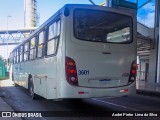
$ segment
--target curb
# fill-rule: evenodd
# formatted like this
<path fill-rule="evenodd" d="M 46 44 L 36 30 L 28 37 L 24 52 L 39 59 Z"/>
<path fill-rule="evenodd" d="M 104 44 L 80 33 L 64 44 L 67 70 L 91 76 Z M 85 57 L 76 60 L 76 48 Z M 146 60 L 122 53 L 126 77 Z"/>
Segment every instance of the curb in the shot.
<path fill-rule="evenodd" d="M 136 94 L 147 96 L 156 97 L 160 98 L 160 92 L 147 90 L 143 90 L 137 89 L 136 92 Z"/>

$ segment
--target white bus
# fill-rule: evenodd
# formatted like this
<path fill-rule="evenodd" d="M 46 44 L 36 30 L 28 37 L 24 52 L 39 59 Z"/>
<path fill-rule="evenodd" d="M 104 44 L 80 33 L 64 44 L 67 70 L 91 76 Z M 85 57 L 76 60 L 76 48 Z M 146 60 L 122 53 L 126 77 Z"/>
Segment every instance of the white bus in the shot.
<path fill-rule="evenodd" d="M 12 61 L 12 78 L 15 83 L 28 89 L 33 100 L 37 94 L 47 99 L 79 98 L 89 98 L 96 97 L 115 96 L 115 97 L 135 94 L 136 64 L 136 16 L 127 12 L 123 12 L 117 9 L 90 5 L 74 5 L 68 4 L 61 9 L 35 31 L 22 43 L 13 50 L 10 55 L 10 61 Z"/>

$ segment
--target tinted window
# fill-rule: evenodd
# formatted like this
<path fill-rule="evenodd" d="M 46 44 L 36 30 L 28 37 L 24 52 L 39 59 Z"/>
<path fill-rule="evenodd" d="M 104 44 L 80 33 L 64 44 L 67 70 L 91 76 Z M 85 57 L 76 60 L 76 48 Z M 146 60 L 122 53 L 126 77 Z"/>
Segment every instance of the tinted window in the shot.
<path fill-rule="evenodd" d="M 36 38 L 35 37 L 31 39 L 30 44 L 30 57 L 28 58 L 32 59 L 30 60 L 35 59 L 36 53 L 36 48 L 35 50 L 36 42 Z"/>
<path fill-rule="evenodd" d="M 47 45 L 47 55 L 51 55 L 55 54 L 58 46 L 58 41 L 60 33 L 60 20 L 59 20 L 55 22 L 49 26 L 49 31 Z"/>
<path fill-rule="evenodd" d="M 114 13 L 102 11 L 94 10 L 76 9 L 74 13 L 74 33 L 76 38 L 83 40 L 99 42 L 103 42 L 120 43 L 128 43 L 132 41 L 131 39 L 132 31 L 132 18 L 128 16 Z"/>
<path fill-rule="evenodd" d="M 24 49 L 24 61 L 27 61 L 29 58 L 29 42 L 27 42 L 26 44 L 25 42 Z"/>
<path fill-rule="evenodd" d="M 20 62 L 24 61 L 23 60 L 23 46 L 20 46 Z"/>
<path fill-rule="evenodd" d="M 38 42 L 37 55 L 37 57 L 42 57 L 43 55 L 44 43 L 45 39 L 44 35 L 44 31 L 43 31 L 39 33 L 39 35 L 38 39 L 39 37 Z"/>

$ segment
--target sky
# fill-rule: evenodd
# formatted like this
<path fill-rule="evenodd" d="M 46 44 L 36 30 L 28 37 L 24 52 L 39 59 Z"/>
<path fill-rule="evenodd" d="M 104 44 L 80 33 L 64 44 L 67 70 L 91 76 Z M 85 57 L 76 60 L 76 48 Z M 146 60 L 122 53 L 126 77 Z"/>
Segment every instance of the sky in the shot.
<path fill-rule="evenodd" d="M 22 28 L 24 25 L 24 0 L 1 0 L 0 9 L 0 29 L 3 29 L 7 28 L 7 18 L 8 14 L 10 16 L 13 16 L 9 18 L 9 20 L 8 25 L 10 29 L 15 28 Z M 39 23 L 41 24 L 45 21 L 59 9 L 66 4 L 73 3 L 85 4 L 89 4 L 91 3 L 87 0 L 37 0 L 37 11 L 40 16 L 40 21 Z M 103 0 L 95 0 L 93 1 L 97 4 L 99 4 L 105 1 Z"/>
<path fill-rule="evenodd" d="M 8 29 L 21 28 L 25 27 L 24 26 L 24 0 L 0 0 L 1 1 L 0 8 L 0 30 L 3 29 L 7 29 L 7 16 L 12 16 L 8 18 Z M 44 22 L 58 10 L 63 6 L 66 4 L 92 4 L 88 1 L 90 0 L 37 0 L 37 11 L 40 17 L 39 24 L 40 25 Z M 154 10 L 155 12 L 154 5 L 154 0 L 152 0 L 152 2 L 146 5 L 139 10 L 138 11 L 138 15 L 137 19 L 142 23 L 148 26 L 149 27 L 153 27 L 154 23 L 154 18 L 153 20 L 154 14 Z M 5 58 L 7 58 L 6 47 L 7 46 L 0 46 L 0 55 L 1 55 Z M 104 2 L 106 0 L 92 0 L 97 4 L 99 4 Z M 15 46 L 9 46 L 9 53 L 13 48 Z M 147 0 L 139 0 L 140 2 L 138 3 L 142 4 L 142 3 Z M 129 1 L 135 2 L 137 0 L 126 0 Z"/>
<path fill-rule="evenodd" d="M 154 26 L 154 22 L 155 10 L 155 0 L 152 0 L 152 1 L 144 6 L 140 9 L 138 10 L 137 19 L 139 22 L 151 28 L 155 27 Z"/>
<path fill-rule="evenodd" d="M 8 26 L 10 29 L 15 28 L 20 28 L 24 27 L 24 0 L 1 0 L 0 9 L 0 29 L 6 29 L 7 27 L 7 16 L 11 16 L 8 21 Z M 37 0 L 37 11 L 40 17 L 39 24 L 40 25 L 45 21 L 59 9 L 66 4 L 72 3 L 87 4 L 92 4 L 88 1 L 90 0 Z M 153 4 L 154 5 L 152 1 L 151 4 L 146 6 L 139 10 L 139 16 L 138 20 L 142 22 L 145 21 L 145 23 L 151 17 L 153 17 L 154 8 Z M 106 0 L 92 0 L 97 4 L 99 4 L 105 1 Z M 145 2 L 147 0 L 138 0 L 140 1 L 139 3 L 141 4 Z M 129 1 L 135 2 L 137 0 L 126 0 Z M 147 12 L 148 8 L 150 13 Z M 148 25 L 151 27 L 151 24 Z M 147 20 L 143 20 L 146 19 L 148 19 Z"/>

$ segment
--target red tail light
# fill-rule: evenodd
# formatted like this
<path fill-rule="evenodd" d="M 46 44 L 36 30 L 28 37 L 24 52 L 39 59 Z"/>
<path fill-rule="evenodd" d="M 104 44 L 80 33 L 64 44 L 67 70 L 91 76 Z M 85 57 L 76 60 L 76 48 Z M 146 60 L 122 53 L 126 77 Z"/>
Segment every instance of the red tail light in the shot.
<path fill-rule="evenodd" d="M 73 85 L 78 85 L 78 79 L 76 67 L 76 63 L 75 62 L 72 58 L 66 57 L 65 60 L 66 76 L 66 78 L 68 82 L 69 83 Z"/>
<path fill-rule="evenodd" d="M 129 80 L 129 82 L 134 82 L 136 79 L 136 75 L 137 67 L 136 60 L 134 61 L 133 62 L 131 66 Z"/>

